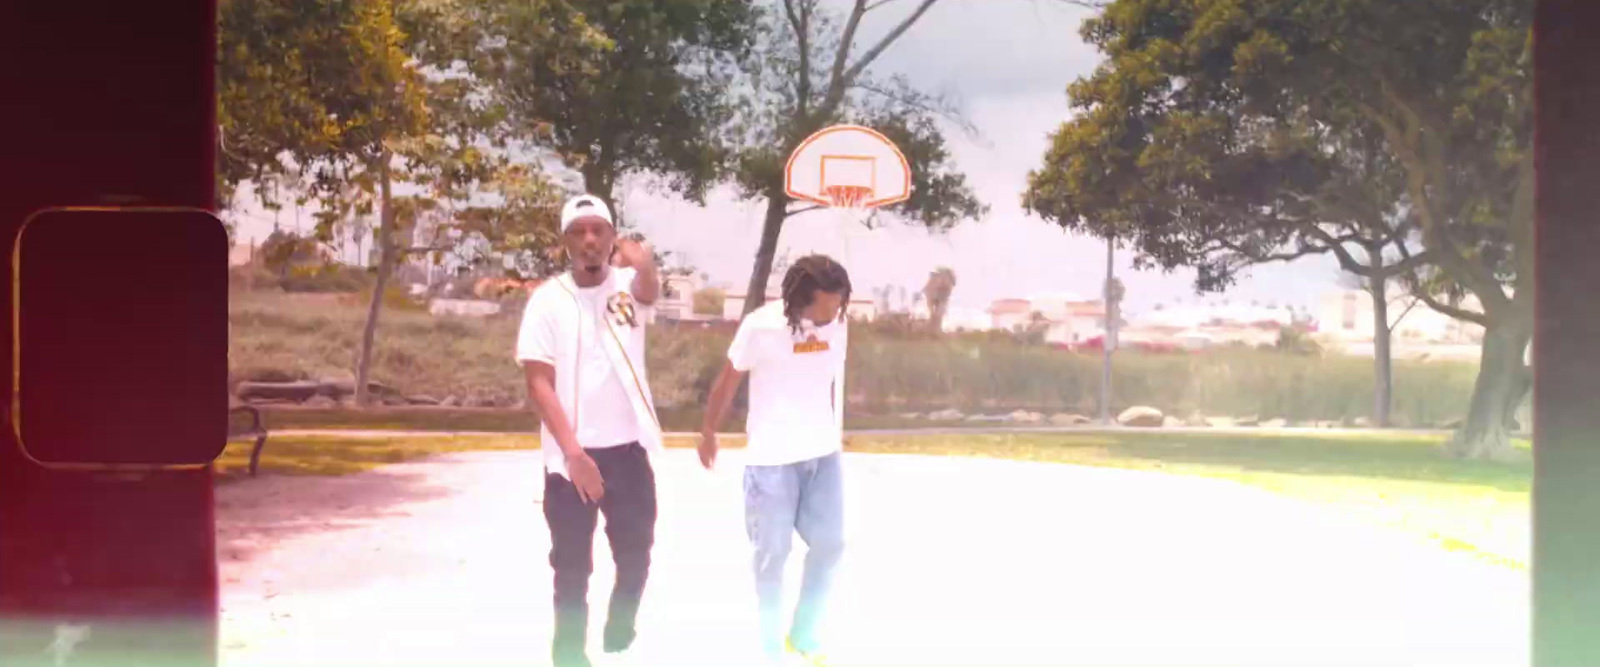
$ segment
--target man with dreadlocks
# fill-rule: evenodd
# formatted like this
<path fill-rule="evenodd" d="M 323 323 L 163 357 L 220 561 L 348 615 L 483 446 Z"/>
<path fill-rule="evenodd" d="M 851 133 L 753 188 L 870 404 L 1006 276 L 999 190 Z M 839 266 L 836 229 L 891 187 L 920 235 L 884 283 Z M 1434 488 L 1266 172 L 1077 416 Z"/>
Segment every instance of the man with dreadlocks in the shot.
<path fill-rule="evenodd" d="M 783 281 L 782 298 L 746 315 L 729 349 L 728 358 L 708 400 L 699 452 L 703 465 L 711 469 L 718 451 L 716 434 L 745 373 L 751 374 L 744 476 L 746 529 L 754 548 L 754 565 L 763 647 L 771 658 L 780 659 L 785 650 L 820 665 L 816 632 L 832 575 L 843 549 L 843 503 L 841 469 L 843 393 L 848 330 L 845 314 L 851 290 L 848 274 L 840 264 L 824 255 L 809 255 L 792 264 Z M 796 531 L 807 546 L 801 595 L 785 642 L 782 629 L 782 574 Z"/>

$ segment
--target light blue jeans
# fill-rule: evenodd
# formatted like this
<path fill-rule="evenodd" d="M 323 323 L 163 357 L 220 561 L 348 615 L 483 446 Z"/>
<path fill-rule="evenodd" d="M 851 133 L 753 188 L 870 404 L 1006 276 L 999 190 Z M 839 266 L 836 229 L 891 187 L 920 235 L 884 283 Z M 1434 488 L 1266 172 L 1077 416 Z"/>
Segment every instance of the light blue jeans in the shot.
<path fill-rule="evenodd" d="M 794 535 L 797 531 L 807 547 L 801 591 L 788 636 L 795 649 L 812 652 L 818 648 L 817 630 L 836 565 L 843 551 L 843 487 L 839 452 L 791 464 L 771 466 L 746 466 L 744 476 L 747 533 L 754 547 L 754 563 L 763 647 L 774 654 L 782 649 L 783 573 Z"/>

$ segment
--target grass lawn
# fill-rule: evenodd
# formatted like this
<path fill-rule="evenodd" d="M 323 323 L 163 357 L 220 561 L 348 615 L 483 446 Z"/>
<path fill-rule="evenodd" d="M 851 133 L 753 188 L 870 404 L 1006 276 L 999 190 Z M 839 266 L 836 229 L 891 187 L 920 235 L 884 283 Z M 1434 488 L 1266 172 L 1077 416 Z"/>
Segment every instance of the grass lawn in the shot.
<path fill-rule="evenodd" d="M 1230 480 L 1334 508 L 1366 520 L 1399 528 L 1433 539 L 1445 548 L 1464 552 L 1504 566 L 1524 569 L 1529 555 L 1531 462 L 1501 463 L 1449 460 L 1438 452 L 1443 437 L 1399 434 L 1355 435 L 1337 433 L 1284 435 L 1196 434 L 1137 431 L 1113 433 L 984 434 L 928 434 L 905 436 L 855 436 L 848 439 L 847 450 L 855 452 L 987 457 L 1152 471 Z M 262 456 L 262 474 L 343 474 L 447 452 L 535 448 L 536 438 L 512 435 L 396 437 L 274 437 Z M 217 463 L 224 480 L 238 479 L 247 465 L 249 444 L 236 442 Z M 669 447 L 693 447 L 693 439 L 671 438 Z M 726 446 L 740 447 L 740 438 L 724 438 Z M 289 428 L 277 421 L 274 428 Z"/>
<path fill-rule="evenodd" d="M 383 438 L 352 436 L 277 436 L 269 438 L 260 460 L 259 473 L 263 476 L 275 474 L 308 475 L 342 475 L 452 452 L 506 450 L 536 448 L 536 440 L 517 435 L 495 436 L 474 435 L 403 438 Z M 230 442 L 215 467 L 218 480 L 224 484 L 248 478 L 248 461 L 253 442 Z"/>

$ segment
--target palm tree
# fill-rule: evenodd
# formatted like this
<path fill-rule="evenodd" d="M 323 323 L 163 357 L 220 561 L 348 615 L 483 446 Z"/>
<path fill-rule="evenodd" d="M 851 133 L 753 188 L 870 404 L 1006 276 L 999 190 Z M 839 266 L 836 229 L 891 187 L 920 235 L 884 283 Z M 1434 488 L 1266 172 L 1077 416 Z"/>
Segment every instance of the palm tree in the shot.
<path fill-rule="evenodd" d="M 949 301 L 956 283 L 956 276 L 953 270 L 947 267 L 939 267 L 931 272 L 923 289 L 923 294 L 927 301 L 930 315 L 930 326 L 935 333 L 943 331 L 942 324 L 948 310 Z"/>

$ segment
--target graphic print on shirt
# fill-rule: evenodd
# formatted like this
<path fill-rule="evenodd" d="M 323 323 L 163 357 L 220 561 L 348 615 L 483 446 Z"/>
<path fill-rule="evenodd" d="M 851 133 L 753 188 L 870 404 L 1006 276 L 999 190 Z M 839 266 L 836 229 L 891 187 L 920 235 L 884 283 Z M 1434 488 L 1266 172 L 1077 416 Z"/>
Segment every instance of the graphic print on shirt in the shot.
<path fill-rule="evenodd" d="M 625 291 L 615 292 L 606 302 L 606 311 L 616 326 L 638 327 L 638 323 L 636 315 L 636 309 L 631 294 Z"/>
<path fill-rule="evenodd" d="M 807 326 L 804 331 L 793 335 L 793 353 L 798 354 L 806 354 L 824 352 L 830 349 L 828 341 L 819 340 L 815 328 Z"/>

